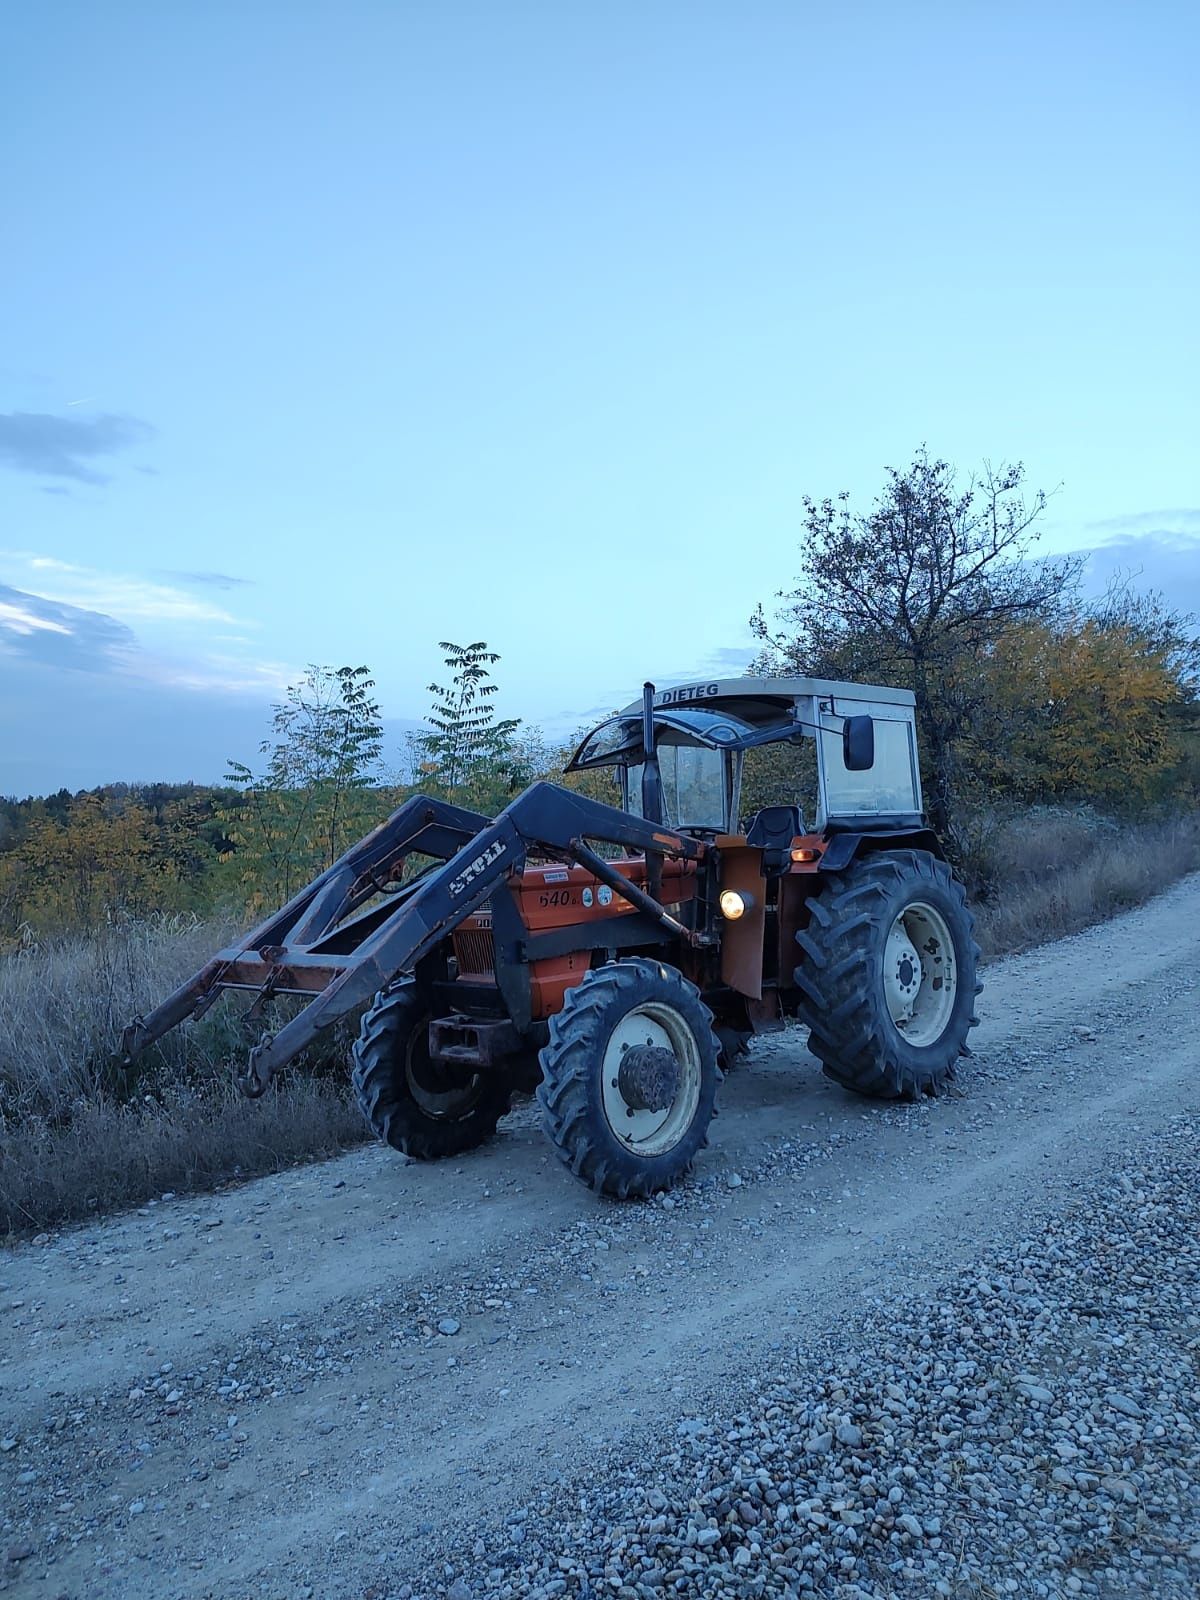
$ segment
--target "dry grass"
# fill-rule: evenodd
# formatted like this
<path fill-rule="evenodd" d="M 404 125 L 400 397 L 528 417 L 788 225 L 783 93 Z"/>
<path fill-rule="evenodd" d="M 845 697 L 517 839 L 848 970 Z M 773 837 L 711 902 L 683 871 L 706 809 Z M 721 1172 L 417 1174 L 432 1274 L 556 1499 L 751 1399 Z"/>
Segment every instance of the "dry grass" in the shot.
<path fill-rule="evenodd" d="M 113 1064 L 121 1029 L 134 1014 L 147 1011 L 227 940 L 229 928 L 178 918 L 107 927 L 90 934 L 27 946 L 0 959 L 0 1233 L 26 1232 L 139 1202 L 167 1190 L 186 1192 L 332 1154 L 363 1140 L 365 1129 L 348 1095 L 344 1037 L 333 1041 L 325 1057 L 284 1074 L 261 1104 L 244 1101 L 233 1086 L 233 1069 L 246 1050 L 235 1003 L 216 1006 L 199 1023 L 181 1028 L 146 1053 L 134 1078 Z M 1048 812 L 977 823 L 974 851 L 975 871 L 993 887 L 976 897 L 978 933 L 985 960 L 1068 934 L 1142 902 L 1200 865 L 1200 827 L 1195 819 L 1121 827 L 1080 813 Z"/>
<path fill-rule="evenodd" d="M 174 917 L 112 924 L 84 934 L 24 943 L 17 951 L 0 959 L 0 1113 L 7 1122 L 37 1117 L 55 1122 L 69 1120 L 78 1104 L 115 1096 L 126 1097 L 137 1087 L 112 1069 L 123 1026 L 135 1015 L 150 1011 L 166 994 L 189 977 L 229 938 L 229 928 L 191 918 Z M 149 1053 L 138 1074 L 148 1082 L 192 1081 L 211 1069 L 231 1041 L 221 1035 L 229 1029 L 218 1024 L 171 1034 Z"/>
<path fill-rule="evenodd" d="M 985 961 L 1071 934 L 1142 903 L 1188 873 L 1200 869 L 1200 820 L 1194 817 L 1124 827 L 1085 815 L 1065 813 L 1031 813 L 993 829 L 984 850 L 990 861 L 993 891 L 976 902 L 977 935 Z"/>
<path fill-rule="evenodd" d="M 210 1189 L 227 1180 L 276 1171 L 301 1161 L 331 1156 L 363 1140 L 366 1128 L 343 1088 L 330 1081 L 293 1075 L 280 1081 L 262 1103 L 247 1101 L 230 1082 L 190 1092 L 168 1090 L 143 1102 L 120 1104 L 107 1097 L 84 1103 L 65 1127 L 34 1118 L 0 1133 L 0 1227 L 10 1232 L 30 1231 L 132 1205 L 165 1192 Z"/>
<path fill-rule="evenodd" d="M 122 1028 L 135 1014 L 148 1011 L 228 940 L 229 928 L 182 917 L 105 927 L 92 933 L 36 943 L 0 958 L 0 1233 L 35 1229 L 142 1201 L 165 1190 L 208 1188 L 228 1178 L 273 1171 L 307 1157 L 324 1157 L 363 1140 L 365 1125 L 348 1095 L 342 1038 L 334 1041 L 326 1057 L 284 1075 L 261 1105 L 245 1101 L 233 1085 L 234 1066 L 247 1050 L 236 1001 L 214 1007 L 202 1020 L 178 1030 L 147 1051 L 132 1074 L 115 1063 Z"/>

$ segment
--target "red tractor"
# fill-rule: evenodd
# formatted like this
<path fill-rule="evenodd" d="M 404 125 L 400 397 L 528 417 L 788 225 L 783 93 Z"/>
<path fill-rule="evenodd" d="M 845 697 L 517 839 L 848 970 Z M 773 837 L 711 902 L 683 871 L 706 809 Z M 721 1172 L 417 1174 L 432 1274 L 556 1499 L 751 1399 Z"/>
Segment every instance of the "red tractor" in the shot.
<path fill-rule="evenodd" d="M 217 956 L 152 1014 L 126 1029 L 125 1059 L 232 988 L 255 994 L 254 1016 L 276 995 L 310 996 L 307 1007 L 251 1049 L 241 1085 L 253 1097 L 328 1025 L 365 1006 L 354 1054 L 353 1083 L 370 1127 L 393 1147 L 423 1161 L 463 1153 L 490 1137 L 516 1091 L 536 1092 L 547 1136 L 570 1171 L 594 1189 L 621 1197 L 646 1195 L 679 1181 L 706 1140 L 722 1069 L 751 1036 L 799 1018 L 828 1076 L 860 1094 L 891 1100 L 935 1093 L 949 1080 L 975 1020 L 977 950 L 964 894 L 923 814 L 911 693 L 809 679 L 742 678 L 654 691 L 595 729 L 574 753 L 568 772 L 611 769 L 622 803 L 610 806 L 558 785 L 536 782 L 492 820 L 434 798 L 414 797 L 254 932 Z M 740 821 L 744 764 L 754 751 L 777 745 L 808 752 L 815 781 L 813 817 L 797 803 L 763 806 Z M 414 855 L 434 860 L 415 876 L 405 866 Z"/>

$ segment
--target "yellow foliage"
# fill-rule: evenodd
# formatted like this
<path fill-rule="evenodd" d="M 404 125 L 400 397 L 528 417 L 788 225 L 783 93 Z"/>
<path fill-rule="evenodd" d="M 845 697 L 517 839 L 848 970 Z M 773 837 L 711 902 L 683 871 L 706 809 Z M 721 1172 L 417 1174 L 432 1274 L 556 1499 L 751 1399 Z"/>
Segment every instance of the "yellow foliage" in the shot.
<path fill-rule="evenodd" d="M 989 789 L 1031 798 L 1084 799 L 1115 808 L 1146 803 L 1160 795 L 1164 780 L 1180 759 L 1178 713 L 1182 708 L 1179 680 L 1167 650 L 1131 625 L 1085 619 L 1058 626 L 1037 619 L 1010 626 L 980 668 L 989 680 L 988 709 L 974 730 L 971 765 Z"/>
<path fill-rule="evenodd" d="M 142 913 L 162 903 L 175 878 L 169 865 L 156 850 L 153 818 L 140 806 L 111 807 L 98 795 L 88 795 L 75 802 L 65 823 L 46 816 L 34 820 L 24 841 L 4 859 L 4 884 L 9 900 L 18 902 L 21 919 L 40 929 L 92 925 L 116 912 Z"/>

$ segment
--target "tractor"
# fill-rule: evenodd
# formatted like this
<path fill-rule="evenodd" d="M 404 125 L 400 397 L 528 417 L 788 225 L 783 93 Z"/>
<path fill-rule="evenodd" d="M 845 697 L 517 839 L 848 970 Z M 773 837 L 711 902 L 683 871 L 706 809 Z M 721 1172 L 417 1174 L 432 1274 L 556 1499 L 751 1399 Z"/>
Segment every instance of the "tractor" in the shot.
<path fill-rule="evenodd" d="M 588 733 L 566 768 L 611 782 L 614 804 L 550 782 L 535 782 L 492 819 L 434 797 L 414 796 L 260 926 L 124 1032 L 124 1060 L 233 989 L 255 996 L 246 1017 L 253 1025 L 277 996 L 300 996 L 308 1004 L 251 1048 L 239 1083 L 253 1098 L 328 1026 L 361 1010 L 352 1082 L 369 1127 L 393 1148 L 421 1161 L 457 1156 L 488 1140 L 518 1093 L 536 1093 L 545 1134 L 567 1168 L 594 1191 L 621 1198 L 647 1196 L 679 1182 L 705 1144 L 723 1072 L 756 1036 L 800 1020 L 827 1075 L 856 1094 L 897 1101 L 939 1092 L 952 1078 L 975 1020 L 977 949 L 964 893 L 923 813 L 911 692 L 807 678 L 743 678 L 644 689 L 641 698 Z M 794 753 L 814 792 L 741 815 L 745 762 L 770 745 Z"/>

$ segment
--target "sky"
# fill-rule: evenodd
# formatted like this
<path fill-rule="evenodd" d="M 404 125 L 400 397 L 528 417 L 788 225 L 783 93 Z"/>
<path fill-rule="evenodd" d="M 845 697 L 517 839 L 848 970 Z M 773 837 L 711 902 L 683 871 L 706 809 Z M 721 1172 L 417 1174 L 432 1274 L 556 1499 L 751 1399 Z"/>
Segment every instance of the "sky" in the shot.
<path fill-rule="evenodd" d="M 8 12 L 0 90 L 0 792 L 27 793 L 119 780 L 215 780 L 265 734 L 269 703 L 311 663 L 370 665 L 393 740 L 426 709 L 442 640 L 486 640 L 500 653 L 498 711 L 565 733 L 657 682 L 741 671 L 753 652 L 747 618 L 795 573 L 802 498 L 847 491 L 862 507 L 922 442 L 966 471 L 985 460 L 1023 460 L 1031 486 L 1055 490 L 1044 521 L 1046 551 L 1095 550 L 1090 582 L 1122 569 L 1200 612 L 1197 15 L 1185 4 L 892 4 L 530 3 L 209 0 L 203 5 L 45 2 Z"/>

